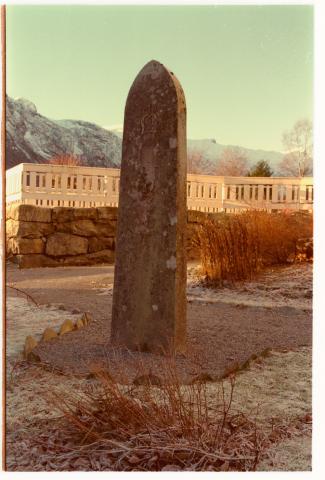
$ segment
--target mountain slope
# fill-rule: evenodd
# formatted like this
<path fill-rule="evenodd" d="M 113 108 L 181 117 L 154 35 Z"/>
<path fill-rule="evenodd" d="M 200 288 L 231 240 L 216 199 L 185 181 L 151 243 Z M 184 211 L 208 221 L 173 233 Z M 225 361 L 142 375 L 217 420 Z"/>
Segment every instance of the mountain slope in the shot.
<path fill-rule="evenodd" d="M 7 131 L 6 148 L 7 161 L 6 168 L 10 168 L 20 163 L 46 163 L 53 157 L 64 154 L 72 154 L 78 156 L 84 165 L 106 167 L 119 167 L 121 160 L 122 134 L 121 128 L 115 132 L 88 122 L 77 120 L 52 120 L 38 113 L 35 104 L 25 99 L 15 100 L 7 96 L 6 100 L 7 112 L 6 127 Z M 199 173 L 206 174 L 213 174 L 221 156 L 223 150 L 228 147 L 237 147 L 219 144 L 213 139 L 192 140 L 188 139 L 187 147 L 189 155 L 193 154 L 202 156 L 199 165 Z M 279 152 L 256 150 L 239 147 L 246 154 L 250 166 L 263 159 L 268 161 L 272 169 L 276 172 L 278 164 L 284 155 Z"/>
<path fill-rule="evenodd" d="M 120 163 L 121 149 L 121 139 L 114 134 L 94 124 L 76 120 L 51 120 L 39 114 L 34 104 L 24 99 L 15 100 L 6 96 L 6 130 L 7 134 L 6 141 L 6 167 L 10 168 L 20 163 L 47 163 L 51 158 L 63 154 L 70 154 L 77 155 L 86 166 L 118 167 Z"/>

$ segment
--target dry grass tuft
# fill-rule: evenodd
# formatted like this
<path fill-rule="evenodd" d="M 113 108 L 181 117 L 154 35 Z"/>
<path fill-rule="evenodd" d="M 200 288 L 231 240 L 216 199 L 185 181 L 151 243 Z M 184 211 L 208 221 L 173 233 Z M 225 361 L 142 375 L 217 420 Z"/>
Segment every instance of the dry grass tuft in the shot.
<path fill-rule="evenodd" d="M 298 420 L 299 425 L 282 423 L 276 424 L 272 421 L 268 426 L 259 427 L 255 416 L 250 418 L 242 412 L 235 410 L 233 406 L 235 387 L 235 374 L 231 376 L 216 388 L 215 397 L 212 402 L 207 383 L 199 381 L 185 385 L 181 384 L 175 372 L 173 361 L 167 358 L 164 375 L 165 381 L 158 386 L 146 382 L 141 386 L 117 384 L 109 373 L 99 369 L 93 373 L 97 381 L 87 388 L 84 392 L 65 395 L 61 393 L 52 393 L 48 399 L 64 417 L 68 423 L 62 428 L 70 432 L 70 450 L 59 457 L 65 465 L 71 465 L 76 469 L 76 458 L 81 469 L 86 469 L 83 458 L 90 459 L 99 465 L 94 469 L 102 469 L 118 471 L 148 471 L 175 470 L 198 471 L 255 471 L 271 445 L 284 438 L 301 435 L 307 419 Z"/>
<path fill-rule="evenodd" d="M 83 393 L 68 397 L 55 393 L 50 398 L 51 403 L 59 410 L 73 427 L 79 448 L 89 444 L 89 449 L 104 452 L 108 456 L 112 470 L 127 471 L 131 470 L 150 471 L 158 471 L 169 468 L 183 470 L 255 470 L 263 447 L 263 436 L 259 435 L 255 422 L 250 420 L 243 414 L 231 410 L 235 384 L 234 375 L 229 380 L 230 388 L 227 394 L 222 382 L 215 403 L 208 402 L 207 383 L 198 382 L 182 386 L 178 379 L 171 361 L 166 368 L 165 376 L 167 380 L 158 387 L 152 385 L 148 382 L 141 386 L 122 385 L 115 382 L 109 373 L 98 370 L 95 375 L 99 383 Z"/>
<path fill-rule="evenodd" d="M 295 260 L 297 241 L 302 238 L 308 238 L 312 236 L 312 216 L 293 212 L 271 213 L 260 211 L 248 211 L 240 214 L 232 215 L 220 214 L 214 220 L 208 219 L 197 229 L 196 242 L 200 250 L 203 272 L 208 282 L 212 284 L 221 284 L 224 280 L 233 281 L 251 279 L 261 268 L 272 265 L 287 263 L 288 259 Z"/>

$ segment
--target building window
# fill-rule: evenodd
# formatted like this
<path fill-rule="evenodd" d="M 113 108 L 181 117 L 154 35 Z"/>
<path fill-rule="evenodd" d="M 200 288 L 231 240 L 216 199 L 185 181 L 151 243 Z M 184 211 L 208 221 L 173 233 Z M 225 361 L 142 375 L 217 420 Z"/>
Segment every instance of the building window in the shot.
<path fill-rule="evenodd" d="M 55 177 L 53 174 L 52 179 L 52 188 L 55 188 Z"/>
<path fill-rule="evenodd" d="M 297 185 L 293 185 L 292 188 L 292 201 L 298 201 L 299 199 L 299 186 Z"/>
<path fill-rule="evenodd" d="M 39 187 L 40 185 L 40 177 L 38 173 L 36 176 L 36 187 Z"/>
<path fill-rule="evenodd" d="M 46 184 L 46 176 L 44 175 L 42 175 L 42 187 L 45 188 Z"/>
<path fill-rule="evenodd" d="M 187 185 L 187 196 L 190 197 L 191 193 L 191 183 L 188 182 Z"/>
<path fill-rule="evenodd" d="M 263 200 L 267 200 L 267 187 L 264 187 L 263 192 Z"/>
<path fill-rule="evenodd" d="M 29 188 L 30 184 L 30 173 L 27 173 L 26 176 L 26 186 L 28 186 Z"/>
<path fill-rule="evenodd" d="M 285 202 L 286 200 L 286 186 L 284 185 L 279 185 L 278 188 L 278 202 Z"/>
<path fill-rule="evenodd" d="M 240 199 L 239 198 L 239 188 L 237 185 L 236 190 L 236 200 Z"/>
<path fill-rule="evenodd" d="M 227 188 L 227 199 L 230 199 L 231 188 L 229 185 Z"/>
<path fill-rule="evenodd" d="M 306 185 L 306 201 L 311 201 L 309 202 L 313 201 L 313 186 L 311 185 Z"/>
<path fill-rule="evenodd" d="M 71 177 L 67 177 L 67 188 L 70 189 L 71 187 Z"/>
<path fill-rule="evenodd" d="M 242 186 L 241 189 L 241 198 L 243 201 L 244 197 L 244 186 Z"/>

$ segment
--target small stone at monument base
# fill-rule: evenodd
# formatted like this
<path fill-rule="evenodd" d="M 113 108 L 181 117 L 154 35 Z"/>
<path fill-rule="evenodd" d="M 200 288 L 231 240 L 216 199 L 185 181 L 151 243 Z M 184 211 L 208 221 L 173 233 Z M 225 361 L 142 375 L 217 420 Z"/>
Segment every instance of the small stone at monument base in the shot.
<path fill-rule="evenodd" d="M 85 312 L 82 317 L 83 324 L 86 326 L 87 325 L 92 321 L 92 319 L 89 313 Z"/>
<path fill-rule="evenodd" d="M 32 336 L 27 336 L 25 341 L 24 350 L 24 357 L 27 358 L 27 357 L 32 350 L 36 347 L 38 343 L 36 339 Z"/>
<path fill-rule="evenodd" d="M 76 329 L 79 329 L 84 327 L 84 320 L 83 322 L 82 318 L 80 318 L 76 321 L 75 325 Z"/>
<path fill-rule="evenodd" d="M 26 360 L 30 362 L 39 362 L 41 361 L 40 356 L 36 354 L 32 351 L 27 355 Z"/>
<path fill-rule="evenodd" d="M 64 321 L 60 329 L 59 334 L 60 335 L 62 335 L 74 330 L 74 326 L 73 322 L 69 319 L 68 319 Z"/>
<path fill-rule="evenodd" d="M 53 329 L 49 327 L 45 329 L 42 336 L 42 340 L 45 341 L 49 341 L 49 340 L 58 336 L 57 332 Z"/>

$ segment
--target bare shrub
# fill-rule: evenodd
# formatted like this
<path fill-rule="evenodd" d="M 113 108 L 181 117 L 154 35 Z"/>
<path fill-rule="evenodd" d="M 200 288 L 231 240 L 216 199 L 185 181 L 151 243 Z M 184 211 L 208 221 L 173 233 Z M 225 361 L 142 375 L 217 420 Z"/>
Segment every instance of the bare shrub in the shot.
<path fill-rule="evenodd" d="M 243 150 L 237 147 L 227 147 L 222 151 L 220 159 L 215 170 L 215 175 L 243 176 L 247 176 L 249 169 L 248 158 Z"/>
<path fill-rule="evenodd" d="M 274 213 L 259 211 L 250 211 L 234 215 L 219 214 L 213 219 L 206 219 L 198 229 L 195 241 L 200 250 L 203 271 L 208 282 L 216 284 L 220 283 L 224 280 L 232 281 L 250 279 L 262 268 L 267 266 L 286 263 L 290 256 L 295 258 L 297 241 L 301 238 L 312 236 L 312 219 L 311 215 L 290 212 Z"/>
<path fill-rule="evenodd" d="M 79 157 L 75 156 L 71 154 L 62 154 L 64 155 L 60 155 L 56 156 L 49 160 L 49 164 L 55 165 L 59 165 L 78 166 L 82 166 L 82 163 Z"/>
<path fill-rule="evenodd" d="M 244 414 L 232 411 L 232 403 L 235 384 L 234 375 L 229 380 L 228 390 L 222 383 L 213 402 L 209 399 L 207 384 L 203 382 L 197 382 L 187 385 L 182 385 L 177 377 L 173 363 L 166 360 L 165 367 L 165 381 L 159 387 L 146 383 L 141 386 L 122 385 L 115 382 L 110 374 L 99 370 L 95 373 L 100 385 L 95 389 L 89 389 L 82 394 L 55 394 L 51 401 L 73 427 L 76 449 L 87 446 L 87 454 L 103 452 L 110 459 L 111 470 L 161 470 L 168 466 L 181 470 L 255 470 L 266 438 L 257 432 L 256 422 L 248 419 Z M 76 452 L 70 452 L 75 456 Z"/>

